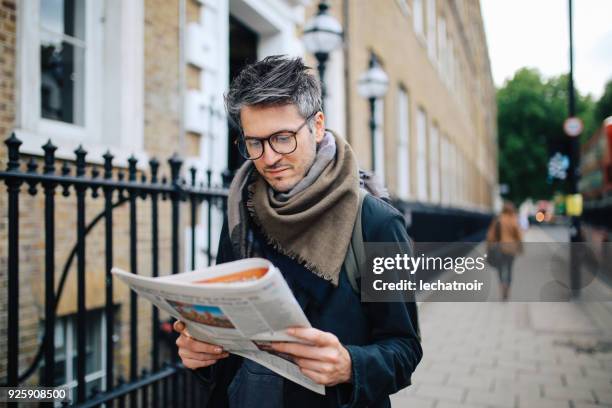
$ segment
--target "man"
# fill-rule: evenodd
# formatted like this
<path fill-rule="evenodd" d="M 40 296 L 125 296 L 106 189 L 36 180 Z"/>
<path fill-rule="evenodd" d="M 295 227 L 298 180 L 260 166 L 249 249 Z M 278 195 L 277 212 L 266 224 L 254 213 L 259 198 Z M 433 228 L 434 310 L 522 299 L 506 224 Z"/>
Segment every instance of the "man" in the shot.
<path fill-rule="evenodd" d="M 327 387 L 324 396 L 308 390 L 247 359 L 226 353 L 220 347 L 191 339 L 180 321 L 174 328 L 181 333 L 177 341 L 180 356 L 185 366 L 195 370 L 212 387 L 208 407 L 390 407 L 389 395 L 410 384 L 410 378 L 423 353 L 412 321 L 406 303 L 362 303 L 350 284 L 343 264 L 359 208 L 359 173 L 356 159 L 349 145 L 341 138 L 325 130 L 325 119 L 321 109 L 321 95 L 318 81 L 300 59 L 274 56 L 248 66 L 235 78 L 226 97 L 226 107 L 229 115 L 240 127 L 242 134 L 236 145 L 247 161 L 238 171 L 230 188 L 227 217 L 222 230 L 217 261 L 221 263 L 253 256 L 267 258 L 279 268 L 314 328 L 291 328 L 289 333 L 305 343 L 275 343 L 273 349 L 291 356 L 306 376 Z M 382 200 L 369 195 L 362 202 L 362 224 L 364 242 L 408 242 L 402 215 Z"/>

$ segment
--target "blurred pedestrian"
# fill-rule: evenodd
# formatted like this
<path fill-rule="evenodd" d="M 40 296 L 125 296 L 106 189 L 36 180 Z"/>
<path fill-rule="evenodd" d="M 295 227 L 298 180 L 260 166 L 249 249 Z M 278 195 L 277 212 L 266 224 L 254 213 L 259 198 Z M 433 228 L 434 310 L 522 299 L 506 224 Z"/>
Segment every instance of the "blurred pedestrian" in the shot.
<path fill-rule="evenodd" d="M 495 267 L 498 269 L 500 282 L 500 289 L 503 300 L 508 300 L 512 277 L 512 269 L 514 258 L 523 251 L 521 229 L 519 225 L 517 213 L 515 206 L 510 202 L 504 202 L 502 209 L 501 214 L 493 219 L 488 229 L 487 236 L 487 245 L 490 247 L 494 246 L 498 252 Z"/>

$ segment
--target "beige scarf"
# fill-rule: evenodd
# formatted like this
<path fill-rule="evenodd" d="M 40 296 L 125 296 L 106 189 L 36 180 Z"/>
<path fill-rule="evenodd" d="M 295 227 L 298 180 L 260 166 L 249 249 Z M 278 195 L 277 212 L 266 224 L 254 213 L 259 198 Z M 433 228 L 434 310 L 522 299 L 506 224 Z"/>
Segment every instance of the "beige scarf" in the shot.
<path fill-rule="evenodd" d="M 298 193 L 282 200 L 277 199 L 274 194 L 268 194 L 268 184 L 254 169 L 252 162 L 245 163 L 239 170 L 230 187 L 228 207 L 229 230 L 234 246 L 239 248 L 243 247 L 247 232 L 245 227 L 243 206 L 241 197 L 244 188 L 249 188 L 249 197 L 246 203 L 246 208 L 263 233 L 269 243 L 279 252 L 296 260 L 317 275 L 337 285 L 341 268 L 350 242 L 352 231 L 358 210 L 359 178 L 357 162 L 352 150 L 345 140 L 334 134 L 336 146 L 336 156 L 322 171 L 318 178 L 306 188 Z"/>

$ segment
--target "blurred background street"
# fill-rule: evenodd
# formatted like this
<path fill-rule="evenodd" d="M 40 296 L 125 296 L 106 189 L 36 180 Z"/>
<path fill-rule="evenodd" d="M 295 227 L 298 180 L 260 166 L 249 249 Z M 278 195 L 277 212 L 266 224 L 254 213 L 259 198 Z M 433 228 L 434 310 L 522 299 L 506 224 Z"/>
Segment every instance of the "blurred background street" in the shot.
<path fill-rule="evenodd" d="M 424 351 L 424 358 L 414 374 L 413 385 L 392 397 L 393 407 L 438 408 L 478 407 L 521 408 L 527 407 L 548 408 L 583 408 L 601 406 L 612 406 L 612 302 L 509 302 L 454 302 L 422 302 L 419 309 Z M 550 242 L 554 236 L 559 242 L 568 241 L 568 232 L 566 227 L 531 227 L 524 240 L 534 242 Z M 523 280 L 531 281 L 524 274 L 538 272 L 528 264 L 536 261 L 524 255 L 516 259 L 513 285 L 520 286 Z M 597 283 L 598 289 L 610 291 L 609 285 Z M 500 298 L 495 285 L 492 297 Z"/>

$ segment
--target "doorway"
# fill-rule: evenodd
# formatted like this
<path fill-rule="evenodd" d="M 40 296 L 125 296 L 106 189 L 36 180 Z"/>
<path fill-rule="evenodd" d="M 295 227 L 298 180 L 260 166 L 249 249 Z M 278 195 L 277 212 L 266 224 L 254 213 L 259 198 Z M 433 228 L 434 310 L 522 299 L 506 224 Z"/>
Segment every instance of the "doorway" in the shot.
<path fill-rule="evenodd" d="M 246 65 L 257 62 L 257 50 L 259 38 L 258 34 L 252 30 L 235 17 L 230 14 L 229 23 L 229 84 Z M 231 123 L 231 121 L 228 117 L 228 168 L 233 174 L 245 160 L 239 153 L 234 143 L 241 134 L 236 124 Z"/>

